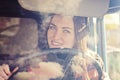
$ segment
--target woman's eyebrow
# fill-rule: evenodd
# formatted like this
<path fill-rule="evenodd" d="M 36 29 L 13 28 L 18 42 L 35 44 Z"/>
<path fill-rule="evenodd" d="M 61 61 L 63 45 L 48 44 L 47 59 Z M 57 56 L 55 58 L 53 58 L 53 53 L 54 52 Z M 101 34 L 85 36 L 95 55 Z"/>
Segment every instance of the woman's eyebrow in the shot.
<path fill-rule="evenodd" d="M 72 28 L 68 27 L 61 27 L 64 29 L 68 29 L 72 30 Z"/>

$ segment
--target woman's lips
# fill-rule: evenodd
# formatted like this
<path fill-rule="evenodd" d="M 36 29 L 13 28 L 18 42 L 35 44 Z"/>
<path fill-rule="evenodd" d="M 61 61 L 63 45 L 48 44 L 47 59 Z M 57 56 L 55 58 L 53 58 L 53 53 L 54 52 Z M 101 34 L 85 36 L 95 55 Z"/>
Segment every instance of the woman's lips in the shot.
<path fill-rule="evenodd" d="M 59 42 L 53 41 L 51 41 L 51 45 L 54 46 L 61 47 L 63 44 Z"/>

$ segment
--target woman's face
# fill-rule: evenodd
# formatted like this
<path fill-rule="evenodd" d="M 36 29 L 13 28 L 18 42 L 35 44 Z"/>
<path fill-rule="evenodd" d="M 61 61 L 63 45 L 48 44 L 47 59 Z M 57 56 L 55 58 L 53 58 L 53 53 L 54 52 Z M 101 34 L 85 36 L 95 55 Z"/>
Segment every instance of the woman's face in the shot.
<path fill-rule="evenodd" d="M 54 15 L 54 16 L 51 21 L 49 25 L 49 28 L 47 34 L 49 48 L 72 48 L 74 44 L 74 36 L 75 38 L 74 34 L 75 36 L 74 29 L 74 25 L 72 17 L 68 16 Z"/>

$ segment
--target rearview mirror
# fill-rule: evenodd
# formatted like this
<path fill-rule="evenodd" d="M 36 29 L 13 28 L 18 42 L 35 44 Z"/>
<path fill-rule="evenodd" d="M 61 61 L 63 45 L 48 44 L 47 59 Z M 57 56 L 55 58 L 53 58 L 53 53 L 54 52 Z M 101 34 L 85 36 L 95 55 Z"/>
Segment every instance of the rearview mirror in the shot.
<path fill-rule="evenodd" d="M 98 17 L 103 15 L 107 12 L 109 5 L 109 0 L 66 0 L 68 1 L 64 0 L 18 0 L 21 6 L 26 9 L 28 10 L 35 11 L 43 12 L 48 13 L 53 13 L 66 15 L 79 16 L 94 17 Z"/>

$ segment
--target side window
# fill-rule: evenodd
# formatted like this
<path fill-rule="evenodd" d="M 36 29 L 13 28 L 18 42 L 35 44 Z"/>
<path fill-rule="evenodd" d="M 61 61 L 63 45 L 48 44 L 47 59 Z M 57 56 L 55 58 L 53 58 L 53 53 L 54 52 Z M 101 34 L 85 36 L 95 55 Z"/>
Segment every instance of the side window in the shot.
<path fill-rule="evenodd" d="M 120 58 L 120 36 L 119 38 L 120 32 L 120 12 L 117 12 L 115 13 L 105 15 L 104 20 L 105 21 L 106 33 L 107 51 L 106 49 L 107 56 L 108 68 L 108 72 L 110 76 L 111 80 L 119 80 L 120 78 L 119 74 L 120 76 L 120 62 L 119 64 Z"/>

